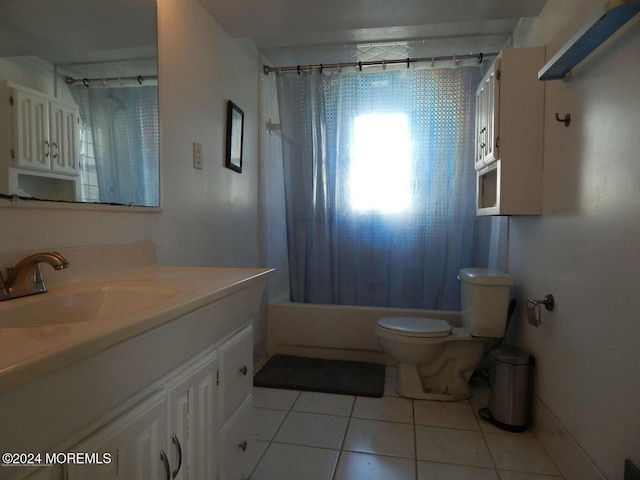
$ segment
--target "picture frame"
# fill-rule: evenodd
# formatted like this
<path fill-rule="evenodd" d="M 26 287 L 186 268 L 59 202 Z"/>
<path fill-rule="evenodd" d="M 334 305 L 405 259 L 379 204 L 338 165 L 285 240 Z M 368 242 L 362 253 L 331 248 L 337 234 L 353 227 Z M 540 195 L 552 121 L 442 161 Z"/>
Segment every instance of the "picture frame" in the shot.
<path fill-rule="evenodd" d="M 226 153 L 226 167 L 239 173 L 242 173 L 243 149 L 244 112 L 235 104 L 229 99 L 227 107 L 227 130 Z"/>

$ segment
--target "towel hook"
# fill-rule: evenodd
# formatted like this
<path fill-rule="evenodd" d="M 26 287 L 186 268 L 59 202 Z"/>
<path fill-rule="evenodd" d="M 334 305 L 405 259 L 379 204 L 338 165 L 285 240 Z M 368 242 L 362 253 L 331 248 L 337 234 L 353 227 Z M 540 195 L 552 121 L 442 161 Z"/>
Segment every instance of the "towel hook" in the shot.
<path fill-rule="evenodd" d="M 564 118 L 560 118 L 559 114 L 557 112 L 555 115 L 555 119 L 559 122 L 564 123 L 565 127 L 569 127 L 569 126 L 571 122 L 571 115 L 567 113 L 568 114 L 565 114 Z"/>

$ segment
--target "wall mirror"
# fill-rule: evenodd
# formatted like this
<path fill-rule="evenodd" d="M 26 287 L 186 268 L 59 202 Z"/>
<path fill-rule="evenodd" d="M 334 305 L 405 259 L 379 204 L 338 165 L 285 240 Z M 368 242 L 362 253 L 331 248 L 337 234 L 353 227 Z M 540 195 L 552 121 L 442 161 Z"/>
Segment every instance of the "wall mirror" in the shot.
<path fill-rule="evenodd" d="M 0 194 L 11 198 L 132 205 L 155 207 L 160 205 L 157 39 L 157 0 L 1 0 L 0 5 Z"/>

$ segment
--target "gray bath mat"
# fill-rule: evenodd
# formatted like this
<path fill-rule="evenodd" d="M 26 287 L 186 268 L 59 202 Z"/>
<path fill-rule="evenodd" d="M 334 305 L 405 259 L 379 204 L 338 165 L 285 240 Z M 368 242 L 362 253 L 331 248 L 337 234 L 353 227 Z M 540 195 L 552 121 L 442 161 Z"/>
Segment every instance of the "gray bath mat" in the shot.
<path fill-rule="evenodd" d="M 298 357 L 285 355 L 274 355 L 265 364 L 254 377 L 254 386 L 353 395 L 373 397 L 382 397 L 384 393 L 385 369 L 383 365 L 371 363 Z"/>

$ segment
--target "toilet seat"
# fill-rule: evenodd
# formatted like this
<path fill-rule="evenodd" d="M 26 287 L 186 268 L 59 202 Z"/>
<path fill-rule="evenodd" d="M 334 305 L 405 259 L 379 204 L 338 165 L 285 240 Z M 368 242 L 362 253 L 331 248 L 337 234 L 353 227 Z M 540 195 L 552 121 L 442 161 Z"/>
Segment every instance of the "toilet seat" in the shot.
<path fill-rule="evenodd" d="M 377 324 L 379 327 L 395 334 L 411 337 L 427 338 L 444 337 L 451 335 L 452 327 L 446 320 L 418 317 L 386 317 L 378 320 Z"/>

